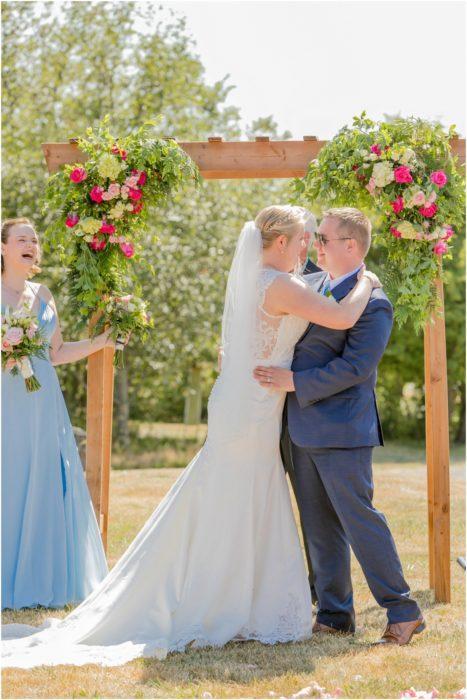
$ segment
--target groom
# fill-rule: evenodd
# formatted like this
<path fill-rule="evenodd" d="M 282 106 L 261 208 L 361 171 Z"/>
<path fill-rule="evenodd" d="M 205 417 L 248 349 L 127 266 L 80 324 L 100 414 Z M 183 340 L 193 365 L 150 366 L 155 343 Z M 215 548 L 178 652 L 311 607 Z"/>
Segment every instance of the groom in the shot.
<path fill-rule="evenodd" d="M 419 607 L 410 595 L 393 539 L 384 515 L 373 506 L 372 450 L 374 446 L 384 445 L 374 392 L 378 365 L 390 337 L 393 318 L 392 306 L 383 291 L 378 288 L 373 290 L 367 306 L 357 323 L 348 330 L 333 330 L 312 323 L 296 345 L 292 369 L 257 367 L 254 375 L 266 387 L 274 387 L 289 391 L 284 414 L 282 453 L 291 457 L 288 466 L 299 509 L 306 547 L 313 571 L 314 587 L 318 601 L 318 612 L 313 631 L 325 634 L 356 631 L 350 564 L 350 546 L 359 561 L 371 591 L 379 605 L 387 609 L 388 622 L 379 644 L 406 644 L 425 627 Z M 363 213 L 354 208 L 339 208 L 326 211 L 314 244 L 318 253 L 317 263 L 323 271 L 305 276 L 312 289 L 340 301 L 348 294 L 357 282 L 357 275 L 371 244 L 371 223 Z"/>

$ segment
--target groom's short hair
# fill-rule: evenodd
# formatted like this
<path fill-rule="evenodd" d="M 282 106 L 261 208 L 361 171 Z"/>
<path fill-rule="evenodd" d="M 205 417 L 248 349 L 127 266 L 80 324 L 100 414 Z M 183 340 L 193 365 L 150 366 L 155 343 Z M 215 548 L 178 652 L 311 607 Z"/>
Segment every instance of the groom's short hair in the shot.
<path fill-rule="evenodd" d="M 323 212 L 323 218 L 331 217 L 339 221 L 338 228 L 346 232 L 357 241 L 364 257 L 366 256 L 371 245 L 371 233 L 372 227 L 369 218 L 361 211 L 355 208 L 349 207 L 344 207 L 340 208 L 332 208 Z"/>

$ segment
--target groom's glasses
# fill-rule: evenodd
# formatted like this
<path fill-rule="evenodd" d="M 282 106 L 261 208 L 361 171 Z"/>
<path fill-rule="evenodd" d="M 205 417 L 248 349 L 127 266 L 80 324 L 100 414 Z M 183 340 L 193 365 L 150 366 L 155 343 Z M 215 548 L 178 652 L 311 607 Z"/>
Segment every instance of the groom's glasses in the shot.
<path fill-rule="evenodd" d="M 328 239 L 327 237 L 322 234 L 316 233 L 315 235 L 315 239 L 317 240 L 319 244 L 325 246 L 329 241 L 342 240 L 350 240 L 353 238 L 351 237 L 345 237 Z"/>

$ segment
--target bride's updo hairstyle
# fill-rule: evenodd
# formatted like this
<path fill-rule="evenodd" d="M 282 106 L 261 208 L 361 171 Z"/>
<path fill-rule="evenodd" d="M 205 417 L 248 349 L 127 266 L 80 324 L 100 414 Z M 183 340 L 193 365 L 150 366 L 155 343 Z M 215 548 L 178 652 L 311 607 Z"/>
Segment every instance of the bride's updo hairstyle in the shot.
<path fill-rule="evenodd" d="M 278 205 L 273 205 L 265 208 L 259 213 L 255 220 L 255 224 L 261 233 L 263 245 L 263 249 L 269 248 L 277 237 L 284 235 L 289 239 L 294 235 L 297 225 L 305 222 L 308 214 L 304 208 L 298 206 L 286 205 L 282 206 Z"/>

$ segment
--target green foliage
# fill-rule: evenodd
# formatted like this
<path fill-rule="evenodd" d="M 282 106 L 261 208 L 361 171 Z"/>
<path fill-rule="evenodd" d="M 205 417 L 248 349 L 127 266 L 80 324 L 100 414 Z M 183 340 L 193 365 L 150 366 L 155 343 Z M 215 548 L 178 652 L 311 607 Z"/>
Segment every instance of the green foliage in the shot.
<path fill-rule="evenodd" d="M 84 166 L 78 163 L 67 165 L 59 172 L 50 177 L 46 187 L 44 213 L 50 212 L 51 221 L 45 232 L 49 248 L 57 247 L 64 252 L 63 263 L 69 267 L 70 299 L 75 313 L 86 321 L 101 308 L 106 319 L 106 306 L 100 303 L 104 295 L 124 295 L 128 277 L 132 272 L 129 262 L 136 248 L 138 258 L 143 259 L 142 233 L 148 229 L 148 211 L 166 202 L 168 197 L 188 181 L 200 182 L 198 170 L 187 154 L 174 141 L 157 138 L 153 135 L 154 122 L 148 122 L 133 132 L 118 139 L 109 131 L 109 117 L 105 116 L 94 131 L 90 126 L 86 131 L 86 138 L 78 139 L 78 147 L 88 156 Z M 98 191 L 98 200 L 90 198 L 94 191 Z M 75 173 L 79 173 L 79 182 L 72 178 Z M 137 323 L 130 329 L 134 331 L 139 327 Z M 133 202 L 132 196 L 140 198 Z"/>
<path fill-rule="evenodd" d="M 52 17 L 49 3 L 7 2 L 2 4 L 3 64 L 2 118 L 3 216 L 29 215 L 37 226 L 45 250 L 40 280 L 49 286 L 55 295 L 65 340 L 77 340 L 77 313 L 72 304 L 73 292 L 66 283 L 62 243 L 49 244 L 44 234 L 60 201 L 44 216 L 39 209 L 47 177 L 41 143 L 67 141 L 110 113 L 114 132 L 123 136 L 157 114 L 164 114 L 158 133 L 184 141 L 204 140 L 215 133 L 232 140 L 241 136 L 238 108 L 224 105 L 231 88 L 225 79 L 210 85 L 182 20 L 161 21 L 157 3 L 99 3 L 98 13 L 94 3 L 62 2 Z M 137 270 L 139 289 L 131 278 L 114 282 L 146 299 L 156 327 L 144 349 L 132 342 L 124 349 L 131 418 L 172 422 L 181 421 L 188 373 L 194 364 L 202 368 L 203 396 L 205 401 L 214 379 L 225 285 L 235 243 L 244 221 L 253 217 L 264 206 L 290 200 L 286 181 L 204 181 L 199 189 L 189 185 L 165 204 L 147 209 L 147 229 L 140 235 L 142 253 Z M 380 366 L 378 388 L 385 438 L 423 438 L 423 341 L 408 324 L 394 328 L 391 341 Z M 452 437 L 462 440 L 464 382 L 464 240 L 457 228 L 450 261 L 445 270 L 446 325 Z M 86 399 L 86 361 L 57 368 L 73 423 L 84 427 Z M 387 270 L 387 251 L 378 232 L 384 217 L 373 217 L 375 240 L 368 258 L 368 266 L 383 278 Z M 289 137 L 278 132 L 272 118 L 257 119 L 246 131 L 248 138 L 267 133 L 273 139 Z M 78 272 L 94 288 L 91 254 Z M 302 201 L 318 215 L 319 204 L 306 198 Z M 405 396 L 407 384 L 414 384 L 414 399 L 409 401 Z M 398 271 L 393 271 L 393 284 L 397 299 Z M 117 416 L 122 402 L 120 397 L 114 408 Z M 343 197 L 345 205 L 351 203 L 351 198 Z"/>
<path fill-rule="evenodd" d="M 463 234 L 465 204 L 463 179 L 456 168 L 456 162 L 450 152 L 449 140 L 455 134 L 452 126 L 447 134 L 439 124 L 413 118 L 395 118 L 389 122 L 374 122 L 363 114 L 354 118 L 352 127 L 345 126 L 320 152 L 318 158 L 311 162 L 306 177 L 294 181 L 293 188 L 295 199 L 325 206 L 352 206 L 362 209 L 376 219 L 376 243 L 385 247 L 386 260 L 383 269 L 383 278 L 395 305 L 395 318 L 401 325 L 410 320 L 418 332 L 422 328 L 436 304 L 435 277 L 442 275 L 440 241 L 448 259 L 453 258 L 447 244 L 453 228 L 457 234 Z M 441 169 L 447 177 L 447 185 L 439 186 L 432 182 L 430 174 Z M 396 169 L 405 168 L 408 173 L 408 182 L 398 182 Z M 425 209 L 434 202 L 434 214 Z M 419 204 L 415 204 L 417 194 L 424 200 Z"/>

